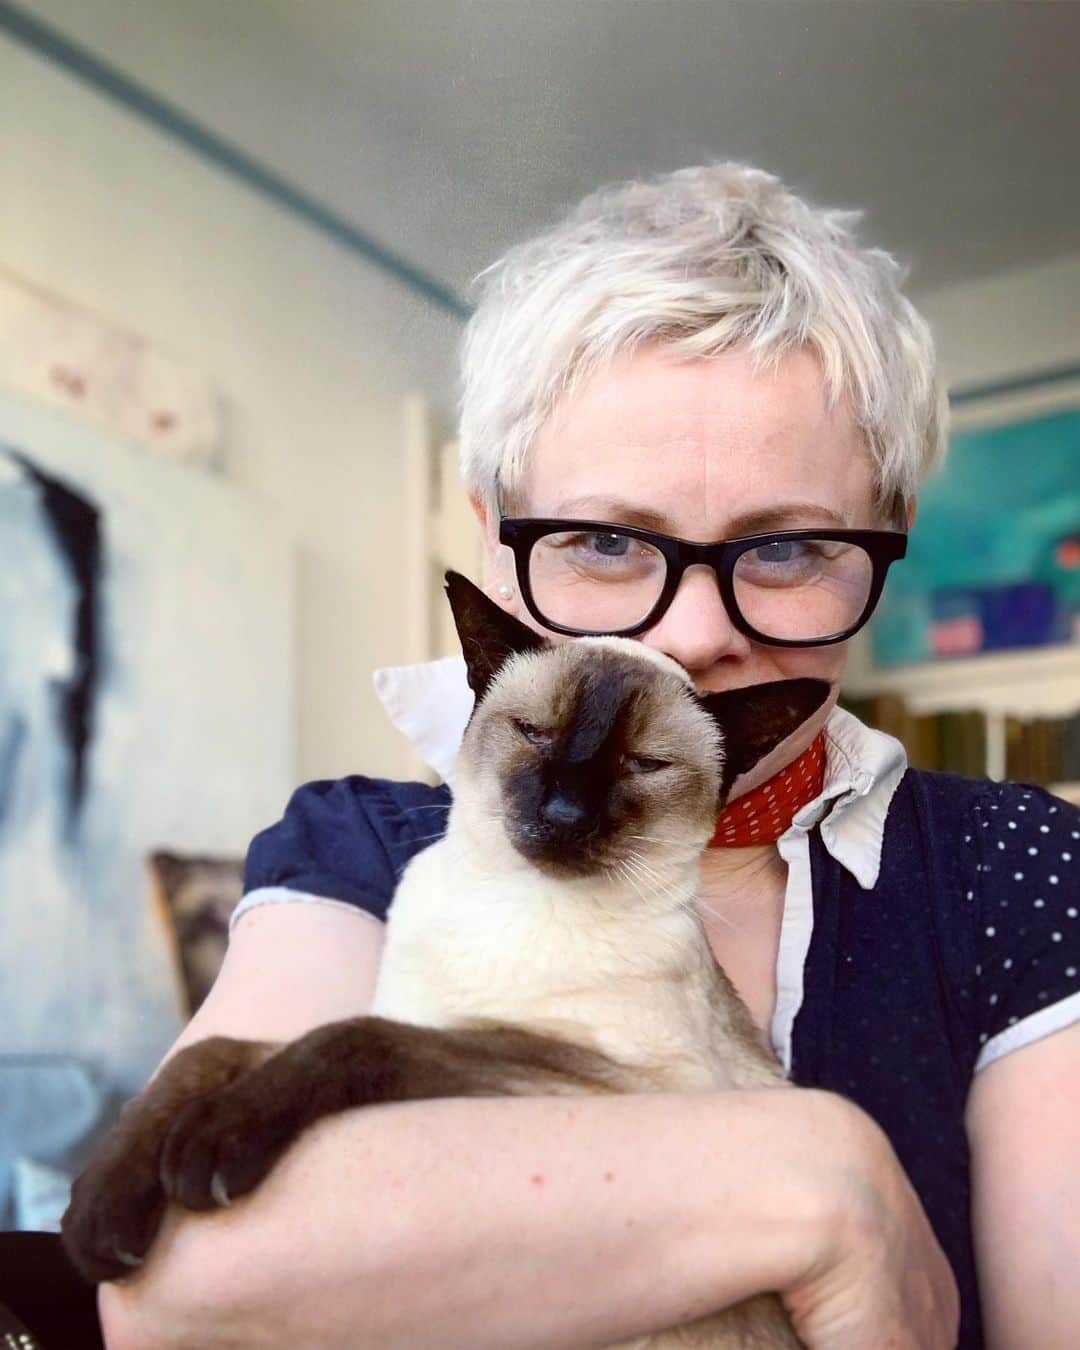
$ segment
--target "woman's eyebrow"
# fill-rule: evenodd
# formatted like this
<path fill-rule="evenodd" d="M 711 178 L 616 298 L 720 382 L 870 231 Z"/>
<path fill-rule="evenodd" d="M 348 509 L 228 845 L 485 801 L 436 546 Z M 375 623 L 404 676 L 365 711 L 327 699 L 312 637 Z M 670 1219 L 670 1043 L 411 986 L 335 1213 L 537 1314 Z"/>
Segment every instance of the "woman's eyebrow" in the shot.
<path fill-rule="evenodd" d="M 841 513 L 820 504 L 803 502 L 789 502 L 745 512 L 731 518 L 726 524 L 723 537 L 730 538 L 776 530 L 817 526 L 843 528 L 849 523 Z M 614 497 L 602 496 L 585 496 L 560 502 L 557 515 L 599 520 L 617 524 L 628 524 L 662 533 L 679 534 L 671 518 L 662 512 Z"/>
<path fill-rule="evenodd" d="M 662 533 L 671 533 L 672 521 L 662 512 L 617 498 L 605 496 L 585 496 L 560 502 L 557 511 L 559 516 L 575 517 L 615 523 L 627 524 Z"/>
<path fill-rule="evenodd" d="M 727 529 L 727 537 L 765 532 L 771 530 L 795 529 L 816 526 L 844 528 L 848 523 L 842 514 L 821 504 L 801 503 L 788 503 L 745 513 L 731 519 Z"/>

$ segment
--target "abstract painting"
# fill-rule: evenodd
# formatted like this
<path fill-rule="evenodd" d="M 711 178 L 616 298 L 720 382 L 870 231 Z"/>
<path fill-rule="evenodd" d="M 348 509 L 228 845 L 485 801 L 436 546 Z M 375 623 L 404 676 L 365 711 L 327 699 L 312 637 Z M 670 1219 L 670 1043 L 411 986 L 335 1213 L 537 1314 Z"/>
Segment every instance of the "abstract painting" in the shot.
<path fill-rule="evenodd" d="M 0 1055 L 68 1054 L 80 1058 L 108 1087 L 131 1093 L 140 1086 L 180 1027 L 170 948 L 149 898 L 144 862 L 153 850 L 241 856 L 251 835 L 278 816 L 293 784 L 293 546 L 287 530 L 263 507 L 211 473 L 148 453 L 52 411 L 3 393 L 0 397 Z"/>

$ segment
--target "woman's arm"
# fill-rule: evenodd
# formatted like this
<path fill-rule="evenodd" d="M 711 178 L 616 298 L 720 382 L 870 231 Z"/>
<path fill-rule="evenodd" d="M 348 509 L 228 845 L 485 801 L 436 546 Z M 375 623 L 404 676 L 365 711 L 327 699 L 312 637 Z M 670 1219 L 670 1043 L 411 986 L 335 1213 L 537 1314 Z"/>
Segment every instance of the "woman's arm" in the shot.
<path fill-rule="evenodd" d="M 1067 1350 L 1077 1344 L 1080 1308 L 1080 1164 L 1080 1024 L 1075 1024 L 996 1060 L 977 1075 L 970 1094 L 967 1117 L 973 1162 L 975 1236 L 986 1329 L 986 1344 L 996 1350 Z"/>
<path fill-rule="evenodd" d="M 261 904 L 242 913 L 234 926 L 222 968 L 210 992 L 166 1056 L 166 1061 L 187 1045 L 217 1034 L 268 1041 L 293 1040 L 317 1026 L 367 1013 L 371 1005 L 385 933 L 384 924 L 362 910 L 340 904 L 299 899 L 295 902 Z"/>
<path fill-rule="evenodd" d="M 860 1112 L 826 1093 L 777 1091 L 652 1097 L 443 1101 L 353 1111 L 325 1121 L 306 1134 L 253 1196 L 213 1216 L 172 1212 L 144 1270 L 132 1282 L 103 1288 L 101 1303 L 110 1350 L 202 1350 L 235 1345 L 349 1347 L 547 1347 L 603 1344 L 704 1313 L 764 1289 L 784 1290 L 807 1344 L 843 1348 L 883 1343 L 895 1328 L 897 1346 L 946 1347 L 956 1322 L 948 1269 L 884 1138 Z M 297 1035 L 311 1025 L 363 1011 L 377 965 L 380 930 L 373 922 L 334 908 L 296 904 L 253 911 L 238 924 L 229 958 L 201 1021 L 184 1039 L 215 1033 L 270 1038 Z"/>

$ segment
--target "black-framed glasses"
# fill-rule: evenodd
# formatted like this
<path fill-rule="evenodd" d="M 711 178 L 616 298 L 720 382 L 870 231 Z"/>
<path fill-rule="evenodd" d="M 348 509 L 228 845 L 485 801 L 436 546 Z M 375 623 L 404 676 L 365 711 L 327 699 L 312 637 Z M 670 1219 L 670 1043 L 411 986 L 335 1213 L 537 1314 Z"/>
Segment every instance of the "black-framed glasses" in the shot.
<path fill-rule="evenodd" d="M 530 614 L 544 627 L 566 635 L 636 635 L 655 625 L 666 612 L 688 567 L 701 564 L 713 569 L 731 624 L 753 641 L 779 647 L 820 646 L 847 640 L 868 621 L 880 596 L 889 565 L 906 554 L 907 535 L 896 531 L 808 529 L 778 531 L 710 543 L 696 543 L 632 526 L 610 522 L 570 519 L 502 518 L 499 539 L 513 550 L 520 593 Z"/>

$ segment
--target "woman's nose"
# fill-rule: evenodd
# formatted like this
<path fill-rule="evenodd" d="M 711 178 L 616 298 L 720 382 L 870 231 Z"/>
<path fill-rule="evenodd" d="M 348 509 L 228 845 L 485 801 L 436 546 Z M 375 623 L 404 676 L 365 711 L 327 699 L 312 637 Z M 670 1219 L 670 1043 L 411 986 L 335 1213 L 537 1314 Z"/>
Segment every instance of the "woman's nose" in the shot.
<path fill-rule="evenodd" d="M 695 565 L 686 570 L 670 606 L 657 624 L 643 634 L 641 640 L 675 659 L 690 673 L 704 670 L 727 658 L 743 658 L 751 654 L 751 642 L 732 623 L 721 596 L 716 576 L 710 567 Z"/>

